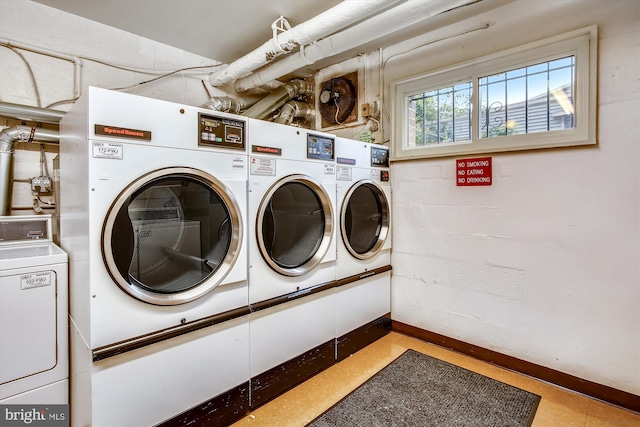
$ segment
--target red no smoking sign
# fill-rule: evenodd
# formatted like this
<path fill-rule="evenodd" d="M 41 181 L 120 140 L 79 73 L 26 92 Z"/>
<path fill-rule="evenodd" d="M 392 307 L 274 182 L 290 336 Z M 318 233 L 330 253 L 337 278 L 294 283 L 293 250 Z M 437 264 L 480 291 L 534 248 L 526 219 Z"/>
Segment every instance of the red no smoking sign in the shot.
<path fill-rule="evenodd" d="M 473 186 L 492 185 L 492 157 L 482 157 L 480 158 L 458 159 L 456 161 L 456 178 L 457 186 Z"/>

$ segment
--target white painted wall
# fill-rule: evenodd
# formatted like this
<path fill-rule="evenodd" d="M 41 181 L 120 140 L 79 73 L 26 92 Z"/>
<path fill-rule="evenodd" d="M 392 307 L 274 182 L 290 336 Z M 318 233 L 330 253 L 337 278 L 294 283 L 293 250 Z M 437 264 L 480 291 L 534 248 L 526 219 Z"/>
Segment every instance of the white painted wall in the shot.
<path fill-rule="evenodd" d="M 145 70 L 170 71 L 185 67 L 215 65 L 216 61 L 153 41 L 27 0 L 1 0 L 0 5 L 0 38 L 67 54 Z M 21 51 L 33 68 L 40 90 L 43 106 L 73 97 L 72 63 L 32 53 Z M 198 75 L 188 72 L 180 73 L 153 83 L 137 87 L 126 92 L 192 105 L 202 105 L 208 98 L 200 80 L 207 80 L 210 69 L 205 69 Z M 0 51 L 2 70 L 0 77 L 0 95 L 2 101 L 28 105 L 37 105 L 34 91 L 24 63 L 14 52 L 2 47 Z M 152 75 L 119 70 L 87 60 L 82 58 L 83 67 L 82 80 L 83 88 L 90 85 L 108 88 L 118 88 L 132 85 L 156 77 L 158 73 Z M 66 111 L 70 104 L 63 104 L 52 108 Z"/>
<path fill-rule="evenodd" d="M 493 23 L 489 29 L 427 46 L 391 59 L 383 70 L 387 92 L 389 83 L 486 54 L 592 24 L 599 25 L 599 78 L 598 145 L 594 147 L 544 150 L 493 155 L 493 185 L 488 187 L 456 187 L 454 158 L 397 162 L 392 165 L 393 213 L 393 272 L 392 315 L 393 319 L 635 394 L 640 394 L 640 71 L 640 3 L 635 0 L 532 1 L 521 0 L 469 20 L 385 50 L 384 59 L 447 34 L 453 34 L 485 22 Z"/>
<path fill-rule="evenodd" d="M 386 87 L 389 82 L 590 24 L 599 25 L 599 142 L 597 147 L 536 151 L 494 155 L 494 184 L 490 187 L 456 187 L 454 158 L 393 163 L 393 317 L 397 320 L 640 395 L 640 175 L 640 127 L 639 52 L 640 4 L 635 0 L 520 0 L 486 14 L 383 51 L 385 58 L 421 44 L 490 21 L 491 29 L 431 45 L 387 61 L 383 74 Z M 0 0 L 0 37 L 70 54 L 86 56 L 142 68 L 170 69 L 214 63 L 203 58 L 25 0 Z M 72 66 L 66 62 L 25 52 L 39 83 L 43 106 L 73 96 Z M 16 54 L 0 46 L 0 101 L 36 106 L 33 88 L 23 63 Z M 134 93 L 192 105 L 201 105 L 207 97 L 198 76 L 179 75 L 137 88 Z M 111 88 L 129 85 L 151 77 L 83 61 L 82 84 Z M 17 150 L 16 176 L 24 178 L 39 174 L 39 151 Z M 376 76 L 367 76 L 367 100 L 378 97 Z M 377 61 L 368 71 L 378 73 Z M 49 162 L 56 151 L 48 147 Z M 54 107 L 65 111 L 67 103 Z"/>
<path fill-rule="evenodd" d="M 79 56 L 82 64 L 81 81 L 81 90 L 90 85 L 112 89 L 130 86 L 156 77 L 163 71 L 168 72 L 187 67 L 215 65 L 216 61 L 193 54 L 27 0 L 0 0 L 0 40 L 10 42 L 17 46 L 26 45 L 67 55 Z M 58 102 L 74 98 L 74 67 L 73 62 L 23 50 L 17 50 L 28 62 L 34 73 L 41 99 L 39 104 L 27 66 L 18 54 L 0 45 L 0 101 L 24 105 L 47 107 Z M 208 74 L 213 68 L 208 68 L 198 72 L 180 72 L 152 83 L 128 89 L 127 92 L 190 105 L 202 105 L 209 99 L 201 80 L 208 82 Z M 15 156 L 15 177 L 19 180 L 25 180 L 40 175 L 40 156 L 39 147 L 28 147 L 24 144 L 18 144 Z M 32 197 L 29 183 L 15 182 L 13 199 L 14 213 L 31 214 Z M 107 66 L 88 60 L 88 58 L 142 70 L 155 70 L 154 74 L 126 71 Z M 46 146 L 49 173 L 53 170 L 52 160 L 57 153 L 57 146 Z M 54 104 L 53 109 L 65 111 L 70 107 L 71 103 Z M 212 88 L 207 82 L 207 87 L 212 95 L 225 95 L 220 90 Z M 0 127 L 12 124 L 6 121 L 0 121 Z"/>

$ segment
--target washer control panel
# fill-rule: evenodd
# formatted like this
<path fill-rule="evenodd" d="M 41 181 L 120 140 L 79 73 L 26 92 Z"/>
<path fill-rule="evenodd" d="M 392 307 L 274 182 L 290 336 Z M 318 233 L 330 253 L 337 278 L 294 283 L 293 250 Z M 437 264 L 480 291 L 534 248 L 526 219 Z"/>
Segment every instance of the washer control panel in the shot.
<path fill-rule="evenodd" d="M 52 228 L 51 215 L 35 215 L 31 216 L 4 216 L 0 217 L 0 245 L 6 244 L 51 241 Z"/>
<path fill-rule="evenodd" d="M 311 134 L 307 134 L 307 158 L 313 159 L 333 161 L 335 154 L 335 139 L 325 136 Z"/>
<path fill-rule="evenodd" d="M 379 147 L 371 146 L 371 166 L 384 167 L 389 167 L 389 163 L 388 148 L 384 147 Z"/>
<path fill-rule="evenodd" d="M 198 146 L 208 146 L 221 147 L 241 150 L 245 150 L 246 146 L 246 121 L 220 116 L 199 113 L 199 137 Z"/>

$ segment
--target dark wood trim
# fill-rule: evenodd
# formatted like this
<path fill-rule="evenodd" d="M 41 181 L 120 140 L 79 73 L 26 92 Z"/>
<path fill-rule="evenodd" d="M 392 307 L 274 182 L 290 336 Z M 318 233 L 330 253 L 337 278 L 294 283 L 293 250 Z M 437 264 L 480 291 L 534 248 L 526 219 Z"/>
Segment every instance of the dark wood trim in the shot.
<path fill-rule="evenodd" d="M 245 306 L 194 321 L 168 328 L 158 331 L 97 348 L 92 350 L 93 362 L 95 362 L 163 341 L 169 339 L 205 328 L 247 315 L 251 312 L 249 306 Z"/>
<path fill-rule="evenodd" d="M 253 409 L 264 404 L 299 384 L 331 366 L 335 363 L 335 340 L 333 339 L 308 351 L 303 354 L 250 379 L 251 396 L 249 404 L 251 409 Z"/>
<path fill-rule="evenodd" d="M 255 312 L 298 299 L 311 295 L 336 287 L 338 282 L 334 281 L 330 281 L 313 286 L 283 295 L 273 298 L 250 304 L 251 312 Z"/>
<path fill-rule="evenodd" d="M 361 273 L 337 280 L 337 286 L 341 286 L 349 284 L 365 278 L 386 272 L 392 270 L 392 265 L 387 265 L 382 267 L 381 267 L 362 272 Z"/>
<path fill-rule="evenodd" d="M 452 338 L 396 321 L 392 321 L 392 330 L 396 332 L 411 336 L 476 358 L 505 368 L 525 374 L 592 397 L 640 413 L 640 396 L 604 385 L 596 383 L 565 373 L 510 356 Z"/>
<path fill-rule="evenodd" d="M 339 362 L 386 335 L 390 332 L 392 323 L 389 313 L 352 331 L 336 339 L 336 361 Z"/>
<path fill-rule="evenodd" d="M 323 283 L 293 292 L 266 300 L 265 300 L 250 304 L 251 313 L 269 308 L 277 305 L 282 304 L 330 289 L 346 285 L 365 278 L 386 272 L 392 269 L 392 265 L 387 265 L 382 267 L 377 268 L 344 278 Z"/>
<path fill-rule="evenodd" d="M 248 401 L 249 381 L 223 393 L 184 412 L 172 418 L 157 425 L 157 427 L 174 427 L 183 426 L 196 427 L 227 426 L 247 415 L 249 411 Z"/>

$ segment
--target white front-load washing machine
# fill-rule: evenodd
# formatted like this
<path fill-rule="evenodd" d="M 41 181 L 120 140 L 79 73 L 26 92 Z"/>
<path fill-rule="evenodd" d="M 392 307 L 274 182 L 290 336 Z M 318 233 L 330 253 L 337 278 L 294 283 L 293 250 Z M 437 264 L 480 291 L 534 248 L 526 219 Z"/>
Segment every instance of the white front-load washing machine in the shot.
<path fill-rule="evenodd" d="M 337 202 L 339 209 L 339 241 L 337 245 L 336 276 L 338 283 L 336 290 L 336 353 L 338 362 L 388 332 L 390 328 L 391 240 L 391 191 L 389 175 L 388 147 L 380 145 L 336 137 L 336 168 Z"/>
<path fill-rule="evenodd" d="M 307 376 L 334 363 L 335 327 L 335 300 L 332 288 L 335 284 L 336 228 L 335 151 L 333 135 L 259 120 L 251 120 L 249 124 L 249 179 L 248 212 L 252 222 L 249 229 L 249 299 L 251 307 L 250 338 L 251 406 L 255 407 L 274 397 L 286 389 L 304 380 Z M 312 353 L 314 357 L 304 357 Z"/>
<path fill-rule="evenodd" d="M 90 87 L 61 121 L 60 162 L 61 246 L 69 253 L 70 267 L 71 373 L 71 410 L 74 425 L 113 426 L 155 425 L 206 403 L 223 414 L 223 405 L 216 409 L 215 400 L 233 396 L 237 406 L 233 411 L 244 413 L 248 399 L 249 361 L 248 290 L 246 229 L 247 143 L 247 120 L 241 117 L 149 98 Z M 199 417 L 194 411 L 188 417 Z"/>
<path fill-rule="evenodd" d="M 0 216 L 0 405 L 68 405 L 69 374 L 68 341 L 68 263 L 68 255 L 52 241 L 52 224 L 50 215 Z"/>

